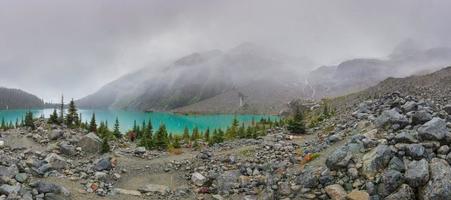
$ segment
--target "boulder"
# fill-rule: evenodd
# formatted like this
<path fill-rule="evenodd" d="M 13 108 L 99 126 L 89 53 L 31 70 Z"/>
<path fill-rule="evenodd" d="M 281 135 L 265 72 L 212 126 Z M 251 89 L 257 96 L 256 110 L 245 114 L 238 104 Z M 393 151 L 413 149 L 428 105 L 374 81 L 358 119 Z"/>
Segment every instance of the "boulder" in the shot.
<path fill-rule="evenodd" d="M 296 178 L 296 183 L 304 187 L 305 188 L 312 188 L 316 187 L 319 183 L 319 172 L 311 168 L 307 168 L 306 170 L 299 175 L 300 176 Z"/>
<path fill-rule="evenodd" d="M 400 187 L 396 192 L 391 194 L 384 199 L 385 200 L 410 200 L 415 199 L 415 195 L 414 191 L 409 185 L 405 184 L 404 184 L 400 186 Z"/>
<path fill-rule="evenodd" d="M 63 135 L 63 131 L 59 129 L 54 129 L 56 130 L 52 130 L 48 136 L 49 139 L 52 140 L 56 140 L 62 137 Z"/>
<path fill-rule="evenodd" d="M 428 112 L 424 110 L 422 110 L 415 112 L 412 116 L 412 123 L 413 125 L 424 124 L 426 122 L 430 121 L 432 119 L 432 115 Z"/>
<path fill-rule="evenodd" d="M 415 138 L 417 137 L 417 133 L 416 132 L 408 131 L 402 131 L 394 137 L 394 140 L 398 143 L 416 143 L 419 141 Z"/>
<path fill-rule="evenodd" d="M 21 189 L 21 185 L 20 184 L 13 186 L 5 184 L 4 184 L 0 186 L 0 195 L 7 195 L 7 196 L 11 194 L 15 194 L 19 193 L 20 189 Z"/>
<path fill-rule="evenodd" d="M 65 169 L 67 167 L 67 163 L 65 159 L 57 154 L 53 153 L 49 153 L 44 160 L 50 165 L 52 169 Z"/>
<path fill-rule="evenodd" d="M 369 200 L 369 194 L 366 192 L 364 191 L 355 190 L 351 191 L 347 196 L 347 199 L 350 200 Z"/>
<path fill-rule="evenodd" d="M 146 148 L 144 147 L 137 147 L 134 152 L 136 154 L 142 155 L 143 154 L 147 152 Z"/>
<path fill-rule="evenodd" d="M 51 183 L 42 181 L 37 181 L 39 182 L 32 183 L 31 186 L 35 188 L 39 193 L 48 193 L 61 194 L 67 197 L 68 196 L 70 196 L 70 192 L 65 187 Z"/>
<path fill-rule="evenodd" d="M 162 185 L 152 184 L 148 184 L 139 188 L 138 191 L 145 193 L 158 193 L 162 195 L 166 195 L 170 193 L 170 188 L 168 186 Z"/>
<path fill-rule="evenodd" d="M 78 146 L 80 146 L 81 147 L 83 151 L 90 153 L 97 153 L 101 151 L 102 138 L 101 140 L 95 133 L 91 132 L 84 136 L 79 140 Z"/>
<path fill-rule="evenodd" d="M 448 105 L 444 106 L 443 110 L 449 115 L 451 115 L 451 104 L 446 104 Z"/>
<path fill-rule="evenodd" d="M 65 155 L 72 156 L 76 154 L 76 147 L 66 142 L 64 142 L 60 144 L 60 152 Z"/>
<path fill-rule="evenodd" d="M 403 115 L 398 112 L 396 108 L 392 108 L 394 109 L 383 111 L 379 117 L 377 119 L 376 117 L 375 123 L 376 127 L 381 128 L 391 127 L 393 125 L 399 125 L 399 127 L 403 127 L 407 125 L 409 122 L 406 116 Z"/>
<path fill-rule="evenodd" d="M 392 170 L 388 170 L 384 172 L 382 176 L 382 182 L 383 183 L 379 184 L 378 190 L 380 195 L 383 197 L 387 196 L 393 192 L 397 190 L 397 189 L 402 183 L 402 174 L 398 171 Z"/>
<path fill-rule="evenodd" d="M 326 166 L 331 169 L 333 169 L 333 170 L 347 167 L 348 164 L 352 157 L 352 155 L 350 151 L 348 146 L 344 146 L 340 148 L 339 148 L 329 155 L 326 161 Z"/>
<path fill-rule="evenodd" d="M 429 179 L 429 166 L 428 162 L 424 159 L 423 159 L 419 161 L 414 161 L 410 162 L 407 166 L 407 169 L 404 178 L 409 185 L 414 188 L 421 186 L 425 184 L 426 184 Z"/>
<path fill-rule="evenodd" d="M 11 164 L 13 165 L 7 167 L 5 166 L 0 166 L 0 177 L 4 177 L 13 178 L 18 172 L 19 174 L 19 170 L 18 168 L 15 164 Z"/>
<path fill-rule="evenodd" d="M 109 170 L 113 168 L 112 161 L 111 163 L 111 158 L 107 157 L 103 157 L 105 158 L 101 158 L 96 161 L 94 165 L 94 170 L 98 171 Z"/>
<path fill-rule="evenodd" d="M 417 103 L 413 101 L 410 101 L 406 102 L 403 106 L 402 104 L 401 108 L 405 113 L 413 111 L 417 109 L 418 107 Z"/>
<path fill-rule="evenodd" d="M 197 172 L 194 172 L 192 175 L 191 180 L 194 184 L 194 185 L 198 186 L 202 186 L 206 183 L 207 179 L 206 177 L 201 174 Z"/>
<path fill-rule="evenodd" d="M 447 133 L 447 129 L 445 120 L 442 119 L 437 117 L 434 117 L 433 119 L 427 122 L 418 128 L 418 130 L 419 138 L 424 141 L 425 140 L 439 141 L 443 139 Z"/>
<path fill-rule="evenodd" d="M 405 171 L 405 167 L 404 163 L 401 159 L 397 157 L 393 157 L 390 161 L 388 167 L 388 169 L 393 170 L 400 171 L 398 172 L 403 172 Z"/>
<path fill-rule="evenodd" d="M 239 170 L 230 170 L 232 171 L 227 171 L 218 176 L 217 181 L 217 188 L 219 193 L 221 194 L 225 194 L 229 193 L 232 189 L 239 187 L 240 183 L 239 182 L 239 178 L 240 174 Z"/>
<path fill-rule="evenodd" d="M 325 187 L 325 191 L 328 196 L 333 200 L 346 200 L 347 193 L 346 192 L 342 186 L 338 184 L 333 184 L 335 185 L 330 185 Z"/>
<path fill-rule="evenodd" d="M 413 158 L 419 160 L 425 157 L 427 153 L 425 148 L 420 144 L 409 144 L 407 148 L 407 154 Z"/>
<path fill-rule="evenodd" d="M 430 163 L 430 179 L 428 183 L 423 187 L 419 189 L 419 193 L 420 199 L 439 200 L 450 199 L 451 195 L 451 168 L 449 164 L 443 159 L 433 158 Z"/>
<path fill-rule="evenodd" d="M 393 153 L 391 149 L 386 145 L 380 144 L 375 148 L 370 151 L 363 156 L 363 167 L 362 172 L 367 178 L 372 179 L 377 172 L 380 171 L 386 167 L 390 161 L 393 155 Z"/>

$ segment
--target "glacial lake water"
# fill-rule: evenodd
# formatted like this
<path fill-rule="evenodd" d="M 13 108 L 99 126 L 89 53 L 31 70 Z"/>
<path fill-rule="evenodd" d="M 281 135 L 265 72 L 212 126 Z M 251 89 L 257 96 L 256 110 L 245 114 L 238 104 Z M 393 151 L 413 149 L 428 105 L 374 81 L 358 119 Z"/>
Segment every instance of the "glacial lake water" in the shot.
<path fill-rule="evenodd" d="M 139 126 L 145 119 L 146 123 L 150 118 L 155 130 L 161 123 L 165 124 L 169 132 L 175 134 L 181 134 L 186 126 L 191 130 L 197 126 L 202 132 L 208 128 L 213 129 L 224 129 L 231 124 L 232 120 L 236 116 L 240 123 L 250 124 L 252 120 L 258 121 L 263 118 L 265 119 L 278 120 L 279 116 L 269 115 L 246 115 L 220 114 L 198 115 L 185 115 L 161 112 L 146 112 L 117 110 L 92 110 L 80 109 L 78 112 L 82 114 L 82 120 L 89 122 L 93 113 L 95 112 L 97 124 L 101 121 L 108 121 L 109 128 L 113 127 L 116 117 L 119 119 L 121 132 L 126 132 L 132 128 L 135 120 Z M 9 123 L 10 121 L 14 124 L 18 118 L 19 123 L 24 115 L 28 110 L 0 110 L 0 120 L 3 119 Z M 35 118 L 42 116 L 48 118 L 53 111 L 53 109 L 35 109 L 30 111 L 32 111 Z"/>

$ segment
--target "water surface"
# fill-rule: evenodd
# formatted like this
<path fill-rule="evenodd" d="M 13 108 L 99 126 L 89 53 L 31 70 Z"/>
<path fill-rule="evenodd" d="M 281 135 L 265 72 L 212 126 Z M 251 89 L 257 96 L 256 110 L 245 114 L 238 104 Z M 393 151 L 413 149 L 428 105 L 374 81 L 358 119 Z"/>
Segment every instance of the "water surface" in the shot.
<path fill-rule="evenodd" d="M 132 128 L 135 120 L 137 121 L 137 124 L 141 126 L 142 122 L 151 119 L 153 125 L 155 130 L 162 122 L 166 125 L 169 132 L 176 134 L 179 134 L 183 132 L 184 127 L 188 127 L 191 131 L 194 127 L 198 127 L 202 132 L 208 128 L 212 129 L 219 128 L 223 129 L 230 125 L 235 115 L 240 122 L 241 123 L 249 124 L 253 120 L 257 121 L 263 118 L 274 120 L 278 119 L 278 116 L 266 115 L 244 115 L 222 114 L 198 115 L 184 115 L 160 112 L 154 112 L 150 113 L 134 111 L 114 110 L 92 110 L 82 109 L 78 112 L 82 114 L 82 121 L 90 121 L 92 115 L 95 111 L 97 124 L 101 121 L 108 121 L 109 128 L 113 127 L 116 117 L 119 119 L 121 132 L 124 132 Z M 17 118 L 20 122 L 23 116 L 29 110 L 0 110 L 0 121 L 3 117 L 8 124 L 11 120 L 14 124 Z M 53 109 L 37 109 L 31 110 L 36 118 L 42 116 L 48 118 L 53 111 Z"/>

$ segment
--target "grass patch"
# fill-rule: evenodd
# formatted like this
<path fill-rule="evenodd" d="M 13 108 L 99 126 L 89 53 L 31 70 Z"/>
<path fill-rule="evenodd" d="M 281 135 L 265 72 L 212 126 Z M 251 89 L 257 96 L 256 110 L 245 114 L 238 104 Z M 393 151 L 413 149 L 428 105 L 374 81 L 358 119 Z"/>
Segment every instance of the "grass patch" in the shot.
<path fill-rule="evenodd" d="M 241 156 L 246 157 L 250 157 L 254 155 L 255 155 L 255 149 L 245 149 L 240 151 L 237 153 Z"/>

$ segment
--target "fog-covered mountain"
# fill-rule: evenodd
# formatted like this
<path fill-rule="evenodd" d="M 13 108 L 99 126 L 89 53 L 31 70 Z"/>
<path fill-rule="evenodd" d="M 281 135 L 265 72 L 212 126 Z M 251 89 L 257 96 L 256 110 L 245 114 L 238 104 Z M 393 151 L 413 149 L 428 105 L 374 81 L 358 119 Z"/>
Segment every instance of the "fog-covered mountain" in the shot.
<path fill-rule="evenodd" d="M 441 47 L 436 48 L 422 49 L 415 45 L 410 41 L 402 43 L 396 47 L 392 54 L 385 59 L 354 59 L 345 61 L 336 66 L 323 66 L 311 72 L 308 76 L 308 86 L 310 94 L 309 96 L 316 99 L 326 97 L 338 96 L 361 90 L 372 86 L 389 77 L 405 77 L 410 75 L 430 73 L 451 64 L 451 48 Z"/>
<path fill-rule="evenodd" d="M 8 88 L 0 87 L 0 110 L 5 109 L 24 109 L 37 108 L 41 108 L 44 106 L 44 102 L 40 99 L 34 95 L 18 89 L 12 89 Z"/>
<path fill-rule="evenodd" d="M 303 79 L 299 72 L 299 63 L 293 64 L 286 61 L 291 61 L 289 57 L 270 51 L 254 44 L 244 43 L 225 52 L 217 50 L 195 53 L 179 59 L 157 72 L 146 69 L 125 76 L 104 86 L 100 90 L 93 94 L 81 99 L 77 102 L 81 107 L 98 108 L 113 108 L 164 111 L 193 112 L 210 112 L 221 113 L 228 112 L 277 113 L 282 105 L 294 98 L 303 96 Z"/>

